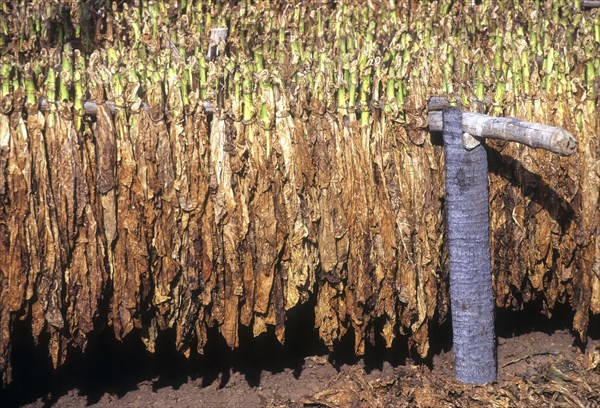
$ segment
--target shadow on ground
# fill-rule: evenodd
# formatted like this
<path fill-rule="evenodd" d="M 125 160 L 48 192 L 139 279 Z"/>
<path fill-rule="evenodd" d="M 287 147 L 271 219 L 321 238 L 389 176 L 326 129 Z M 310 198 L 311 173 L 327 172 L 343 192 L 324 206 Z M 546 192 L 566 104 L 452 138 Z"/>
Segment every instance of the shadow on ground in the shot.
<path fill-rule="evenodd" d="M 309 303 L 293 309 L 289 312 L 285 347 L 279 344 L 272 333 L 254 339 L 250 328 L 240 332 L 240 348 L 234 351 L 230 350 L 216 330 L 210 333 L 204 356 L 193 352 L 188 360 L 173 347 L 175 334 L 169 330 L 158 338 L 155 355 L 148 353 L 137 335 L 131 335 L 120 343 L 108 330 L 91 340 L 85 353 L 73 351 L 65 365 L 54 371 L 47 355 L 47 339 L 36 346 L 24 323 L 17 324 L 14 332 L 15 340 L 12 352 L 13 378 L 11 385 L 0 393 L 0 407 L 15 407 L 43 399 L 46 406 L 51 406 L 62 396 L 74 389 L 87 398 L 88 404 L 95 404 L 106 392 L 120 397 L 137 388 L 140 382 L 151 382 L 154 390 L 166 387 L 177 389 L 189 380 L 200 381 L 204 387 L 216 383 L 221 387 L 226 386 L 233 371 L 241 373 L 250 386 L 259 387 L 263 371 L 276 373 L 291 369 L 297 379 L 302 372 L 306 356 L 326 355 L 335 367 L 356 364 L 360 359 L 353 354 L 353 333 L 346 335 L 331 355 L 320 341 L 314 327 L 314 304 Z M 548 333 L 571 328 L 572 314 L 567 307 L 557 308 L 551 320 L 541 315 L 539 305 L 534 304 L 520 312 L 496 310 L 497 337 L 508 338 L 536 331 Z M 405 338 L 397 340 L 391 349 L 386 349 L 380 336 L 375 336 L 375 345 L 368 347 L 362 362 L 367 372 L 380 368 L 386 363 L 396 367 L 408 362 L 433 366 L 433 359 L 420 359 L 410 355 Z M 447 322 L 431 330 L 431 354 L 436 355 L 451 350 L 451 326 Z M 590 338 L 600 339 L 600 317 L 595 317 L 590 323 Z M 382 330 L 375 322 L 374 333 Z M 578 344 L 574 334 L 574 344 Z"/>

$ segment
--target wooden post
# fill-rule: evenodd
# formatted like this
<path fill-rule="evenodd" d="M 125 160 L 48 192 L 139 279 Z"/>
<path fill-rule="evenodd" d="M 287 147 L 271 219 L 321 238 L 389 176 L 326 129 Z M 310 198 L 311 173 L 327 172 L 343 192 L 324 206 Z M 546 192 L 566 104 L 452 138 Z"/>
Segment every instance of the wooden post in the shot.
<path fill-rule="evenodd" d="M 444 146 L 446 173 L 446 212 L 450 270 L 450 292 L 456 376 L 457 380 L 467 383 L 486 383 L 496 381 L 495 335 L 494 326 L 494 307 L 490 261 L 487 159 L 485 148 L 480 145 L 469 151 L 463 147 L 462 113 L 459 108 L 448 107 L 443 110 Z"/>
<path fill-rule="evenodd" d="M 546 149 L 562 155 L 572 154 L 577 148 L 577 140 L 564 129 L 530 123 L 513 118 L 496 118 L 474 113 L 463 113 L 459 108 L 452 105 L 444 98 L 434 97 L 429 100 L 429 128 L 433 131 L 443 130 L 446 176 L 446 213 L 449 256 L 450 292 L 456 379 L 462 382 L 481 384 L 496 381 L 497 370 L 494 322 L 494 305 L 490 257 L 489 228 L 489 201 L 486 151 L 477 138 L 487 137 L 519 142 L 533 147 Z"/>

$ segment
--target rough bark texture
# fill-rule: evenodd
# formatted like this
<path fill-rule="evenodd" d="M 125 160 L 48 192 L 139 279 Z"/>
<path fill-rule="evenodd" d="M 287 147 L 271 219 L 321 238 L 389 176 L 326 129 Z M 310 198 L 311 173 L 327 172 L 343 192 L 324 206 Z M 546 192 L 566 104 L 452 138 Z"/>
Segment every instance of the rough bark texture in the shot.
<path fill-rule="evenodd" d="M 490 263 L 487 156 L 484 146 L 481 145 L 469 151 L 462 146 L 462 111 L 456 108 L 448 108 L 443 111 L 443 131 L 446 177 L 446 212 L 449 261 L 450 293 L 456 377 L 459 381 L 470 383 L 487 383 L 496 380 L 496 372 L 494 314 L 494 304 Z"/>

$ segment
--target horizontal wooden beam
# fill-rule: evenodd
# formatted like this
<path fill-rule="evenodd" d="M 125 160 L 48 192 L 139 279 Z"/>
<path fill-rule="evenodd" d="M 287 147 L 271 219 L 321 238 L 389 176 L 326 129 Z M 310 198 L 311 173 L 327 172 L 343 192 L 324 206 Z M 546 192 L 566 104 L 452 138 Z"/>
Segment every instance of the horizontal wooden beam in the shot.
<path fill-rule="evenodd" d="M 469 112 L 463 112 L 462 119 L 463 132 L 479 138 L 486 138 L 517 142 L 533 148 L 545 149 L 563 156 L 568 156 L 576 151 L 578 143 L 574 136 L 562 128 L 527 122 L 516 118 L 504 117 L 492 117 L 487 115 Z M 438 110 L 432 111 L 428 112 L 429 127 L 430 131 L 439 132 L 443 131 L 443 112 Z"/>
<path fill-rule="evenodd" d="M 94 101 L 84 101 L 83 105 L 86 115 L 95 116 L 97 113 L 97 103 Z M 49 109 L 49 105 L 53 102 L 49 102 L 45 99 L 40 99 L 38 103 L 38 107 L 41 112 L 45 113 Z M 117 109 L 114 102 L 110 101 L 105 101 L 110 110 L 112 114 L 116 113 Z M 54 102 L 55 105 L 59 102 Z"/>
<path fill-rule="evenodd" d="M 582 6 L 591 8 L 600 7 L 600 0 L 583 0 L 582 2 Z"/>
<path fill-rule="evenodd" d="M 93 116 L 97 115 L 97 102 L 90 100 L 86 100 L 83 104 L 86 115 Z M 44 113 L 48 110 L 49 102 L 45 99 L 41 99 L 38 104 L 39 110 Z M 204 109 L 205 113 L 210 114 L 214 113 L 214 108 L 213 103 L 209 102 L 204 102 Z M 119 108 L 115 104 L 113 101 L 106 101 L 105 103 L 109 108 L 112 114 L 115 114 Z M 150 108 L 148 104 L 142 102 L 141 109 L 144 110 L 149 110 Z"/>
<path fill-rule="evenodd" d="M 493 117 L 481 114 L 469 112 L 463 112 L 463 128 L 464 132 L 476 137 L 497 139 L 521 143 L 534 148 L 541 148 L 565 156 L 569 155 L 575 152 L 577 148 L 577 140 L 567 131 L 561 128 L 527 122 L 515 118 Z M 430 101 L 429 122 L 429 130 L 441 133 L 443 126 L 442 109 L 445 105 L 438 103 L 434 104 Z M 95 101 L 88 100 L 83 103 L 86 115 L 95 116 L 97 112 L 97 105 Z M 214 113 L 214 105 L 210 102 L 204 102 L 204 112 L 210 114 Z M 42 98 L 39 103 L 39 109 L 43 112 L 48 110 L 49 102 Z M 113 101 L 105 101 L 112 114 L 117 112 L 118 108 Z M 146 111 L 150 107 L 144 103 L 141 108 Z"/>

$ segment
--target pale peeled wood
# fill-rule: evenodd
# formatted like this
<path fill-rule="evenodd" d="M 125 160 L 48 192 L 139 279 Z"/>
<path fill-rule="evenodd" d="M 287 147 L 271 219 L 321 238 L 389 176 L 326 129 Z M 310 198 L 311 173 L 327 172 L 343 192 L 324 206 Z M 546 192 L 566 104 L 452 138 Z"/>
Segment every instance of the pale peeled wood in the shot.
<path fill-rule="evenodd" d="M 462 119 L 463 131 L 475 137 L 496 139 L 521 143 L 531 147 L 545 149 L 563 156 L 568 156 L 576 151 L 578 143 L 574 136 L 562 128 L 527 122 L 516 118 L 496 117 L 470 112 L 463 112 Z M 442 111 L 429 111 L 428 118 L 430 131 L 441 132 L 443 128 Z"/>
<path fill-rule="evenodd" d="M 600 7 L 600 1 L 598 0 L 583 0 L 582 2 L 582 6 L 591 8 Z"/>

